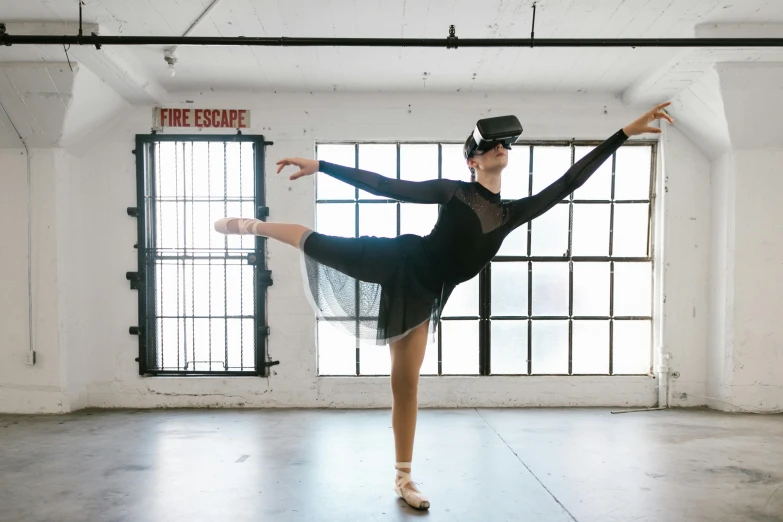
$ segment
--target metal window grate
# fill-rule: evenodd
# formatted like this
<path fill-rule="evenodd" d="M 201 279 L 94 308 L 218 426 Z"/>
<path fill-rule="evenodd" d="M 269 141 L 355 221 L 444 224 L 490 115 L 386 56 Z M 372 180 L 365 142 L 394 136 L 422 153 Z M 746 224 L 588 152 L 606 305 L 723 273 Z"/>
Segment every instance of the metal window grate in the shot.
<path fill-rule="evenodd" d="M 252 236 L 226 236 L 216 232 L 212 223 L 223 217 L 264 217 L 264 138 L 260 136 L 214 136 L 138 135 L 137 140 L 138 257 L 139 323 L 139 368 L 141 374 L 218 375 L 266 375 L 266 289 L 272 282 L 264 265 L 265 240 Z"/>
<path fill-rule="evenodd" d="M 478 277 L 478 307 L 475 315 L 443 316 L 442 322 L 457 324 L 461 322 L 478 323 L 478 363 L 474 375 L 626 375 L 614 369 L 615 323 L 637 321 L 652 322 L 652 314 L 614 314 L 615 263 L 638 263 L 650 265 L 651 273 L 653 260 L 652 225 L 654 198 L 656 143 L 649 141 L 631 141 L 620 148 L 645 147 L 650 151 L 649 177 L 650 181 L 648 193 L 630 198 L 617 198 L 615 191 L 616 154 L 607 162 L 611 167 L 611 190 L 602 198 L 579 198 L 576 192 L 560 203 L 568 208 L 567 247 L 562 255 L 555 256 L 537 255 L 532 251 L 532 236 L 535 222 L 524 225 L 526 248 L 522 255 L 497 255 Z M 604 263 L 609 266 L 609 308 L 603 315 L 574 314 L 574 263 Z M 519 262 L 527 274 L 527 306 L 524 314 L 492 314 L 492 268 L 494 264 Z M 564 313 L 556 315 L 533 313 L 533 270 L 545 263 L 563 263 L 568 271 L 567 308 Z M 605 371 L 594 373 L 574 370 L 574 321 L 584 322 L 604 321 L 608 326 L 608 364 Z M 607 228 L 608 250 L 605 255 L 574 255 L 574 210 L 603 205 L 609 208 Z M 646 205 L 648 209 L 646 224 L 646 250 L 642 256 L 616 256 L 612 251 L 617 207 L 629 208 L 634 205 Z M 523 350 L 523 369 L 512 373 L 492 370 L 493 351 L 492 324 L 515 321 L 527 323 L 526 333 L 519 349 Z M 552 373 L 537 371 L 533 362 L 533 350 L 546 350 L 546 346 L 535 346 L 534 325 L 557 322 L 567 323 L 567 351 L 564 370 Z M 325 211 L 330 208 L 340 209 L 351 205 L 354 218 L 353 235 L 360 235 L 360 209 L 393 204 L 396 208 L 396 234 L 400 235 L 401 203 L 384 199 L 369 198 L 353 188 L 335 197 L 316 197 L 316 207 Z M 359 166 L 361 145 L 387 145 L 396 147 L 396 173 L 388 173 L 401 179 L 400 149 L 407 145 L 438 145 L 437 178 L 444 178 L 444 148 L 453 144 L 418 142 L 322 142 L 316 147 L 316 155 L 320 160 L 319 146 L 346 146 L 351 148 L 350 160 L 346 149 L 345 165 Z M 576 148 L 599 145 L 600 141 L 525 141 L 514 146 L 529 149 L 529 167 L 524 174 L 528 176 L 526 194 L 533 195 L 534 157 L 536 150 L 550 146 L 569 147 L 570 163 L 574 164 Z M 452 375 L 456 373 L 444 372 L 444 341 L 443 328 L 439 326 L 437 342 L 437 375 Z M 354 370 L 349 373 L 363 376 L 360 343 L 357 339 L 355 349 Z M 319 369 L 320 375 L 334 375 L 323 372 Z M 651 284 L 651 302 L 654 290 Z M 646 372 L 630 372 L 634 375 Z"/>

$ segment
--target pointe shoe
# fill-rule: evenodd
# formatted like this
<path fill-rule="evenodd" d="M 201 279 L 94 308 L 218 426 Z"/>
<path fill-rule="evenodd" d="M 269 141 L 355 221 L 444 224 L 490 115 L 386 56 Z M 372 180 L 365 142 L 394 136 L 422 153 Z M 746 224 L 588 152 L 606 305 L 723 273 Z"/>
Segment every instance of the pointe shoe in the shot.
<path fill-rule="evenodd" d="M 245 219 L 241 218 L 227 217 L 219 220 L 214 223 L 214 227 L 217 232 L 224 234 L 234 234 L 245 235 L 254 234 L 256 223 L 257 225 L 257 220 L 253 219 Z M 229 224 L 231 224 L 232 228 L 229 228 Z"/>
<path fill-rule="evenodd" d="M 410 474 L 399 469 L 402 468 L 411 468 L 411 462 L 399 462 L 395 464 L 396 474 L 394 491 L 413 508 L 418 509 L 425 510 L 429 509 L 430 505 L 429 499 L 425 495 L 418 491 L 404 488 L 405 485 L 412 481 Z"/>

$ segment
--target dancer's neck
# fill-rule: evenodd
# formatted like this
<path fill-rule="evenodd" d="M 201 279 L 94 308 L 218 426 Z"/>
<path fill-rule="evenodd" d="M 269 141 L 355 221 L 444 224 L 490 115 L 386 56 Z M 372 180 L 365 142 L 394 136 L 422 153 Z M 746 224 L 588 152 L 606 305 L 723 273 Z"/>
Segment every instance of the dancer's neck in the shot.
<path fill-rule="evenodd" d="M 480 171 L 477 175 L 477 182 L 487 189 L 493 193 L 497 194 L 501 192 L 501 171 L 496 172 L 492 172 Z"/>

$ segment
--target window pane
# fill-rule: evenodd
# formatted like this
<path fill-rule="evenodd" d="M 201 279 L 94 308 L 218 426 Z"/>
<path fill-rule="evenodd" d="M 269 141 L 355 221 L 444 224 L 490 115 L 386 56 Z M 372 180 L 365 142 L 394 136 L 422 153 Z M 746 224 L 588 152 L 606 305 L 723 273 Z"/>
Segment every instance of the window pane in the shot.
<path fill-rule="evenodd" d="M 316 176 L 316 196 L 318 200 L 329 199 L 348 199 L 353 200 L 355 196 L 355 188 L 326 174 L 318 172 Z M 355 167 L 355 145 L 317 145 L 317 159 L 340 165 L 351 167 Z M 292 174 L 296 172 L 296 166 L 290 166 L 282 173 Z"/>
<path fill-rule="evenodd" d="M 503 241 L 497 255 L 502 256 L 527 256 L 527 250 L 528 224 L 523 224 L 511 232 Z"/>
<path fill-rule="evenodd" d="M 223 360 L 228 364 L 226 369 L 233 370 L 239 370 L 242 359 L 242 351 L 243 345 L 242 341 L 243 333 L 243 321 L 236 319 L 230 319 L 226 321 L 226 328 L 227 344 L 223 354 Z M 244 336 L 248 336 L 248 332 L 244 332 Z"/>
<path fill-rule="evenodd" d="M 226 217 L 233 216 L 243 216 L 242 209 L 242 203 L 238 201 L 230 201 L 225 203 L 225 211 Z M 225 238 L 228 249 L 241 249 L 243 244 L 243 239 L 249 236 L 237 235 L 226 235 Z M 180 214 L 180 226 L 183 222 L 183 216 Z M 254 217 L 253 212 L 247 217 L 252 218 Z M 186 218 L 190 221 L 190 215 Z M 184 245 L 183 240 L 179 244 Z"/>
<path fill-rule="evenodd" d="M 168 202 L 164 201 L 158 203 L 159 212 L 158 217 L 159 222 L 158 241 L 158 248 L 167 249 L 184 248 L 185 208 L 184 202 Z M 216 233 L 214 239 L 220 239 L 219 247 L 223 248 L 226 236 L 220 235 Z M 220 211 L 220 215 L 215 218 L 215 220 L 222 218 L 224 213 L 222 200 L 219 205 Z M 213 243 L 213 247 L 218 246 Z"/>
<path fill-rule="evenodd" d="M 356 375 L 356 341 L 354 337 L 325 321 L 317 321 L 318 343 L 318 375 Z"/>
<path fill-rule="evenodd" d="M 615 183 L 615 200 L 648 200 L 650 193 L 651 155 L 651 146 L 623 146 L 616 152 Z"/>
<path fill-rule="evenodd" d="M 651 316 L 651 298 L 652 284 L 651 263 L 647 262 L 629 263 L 614 262 L 614 316 Z"/>
<path fill-rule="evenodd" d="M 479 366 L 479 330 L 478 321 L 443 321 L 441 325 L 442 331 L 442 368 L 443 374 L 478 374 Z"/>
<path fill-rule="evenodd" d="M 363 204 L 359 203 L 359 232 L 361 236 L 395 237 L 397 234 L 397 208 L 396 204 L 390 203 L 380 203 L 376 204 L 370 203 Z"/>
<path fill-rule="evenodd" d="M 191 337 L 191 344 L 188 348 L 188 371 L 222 371 L 224 367 L 219 363 L 224 359 L 225 341 L 225 320 L 218 320 L 214 319 L 195 319 L 188 327 L 192 324 L 195 341 Z M 172 366 L 167 353 L 164 353 L 166 366 Z M 182 366 L 184 370 L 185 361 L 181 360 Z"/>
<path fill-rule="evenodd" d="M 508 165 L 504 170 L 502 174 L 501 183 L 502 188 L 501 195 L 503 199 L 517 199 L 525 197 L 529 195 L 530 169 L 530 146 L 512 146 L 508 158 Z"/>
<path fill-rule="evenodd" d="M 613 374 L 646 374 L 650 370 L 651 350 L 651 321 L 615 321 L 613 323 Z"/>
<path fill-rule="evenodd" d="M 608 256 L 609 246 L 610 216 L 610 204 L 575 204 L 573 206 L 573 222 L 572 255 L 577 256 Z"/>
<path fill-rule="evenodd" d="M 527 316 L 528 312 L 528 262 L 494 262 L 491 266 L 491 312 L 493 316 Z"/>
<path fill-rule="evenodd" d="M 202 263 L 207 263 L 210 261 L 200 261 L 194 266 L 193 273 L 194 278 L 198 283 L 193 289 L 194 305 L 194 315 L 203 316 L 210 315 L 210 290 L 211 281 L 209 280 L 210 274 L 210 266 Z M 160 284 L 160 278 L 157 283 Z"/>
<path fill-rule="evenodd" d="M 360 375 L 390 375 L 390 356 L 388 347 L 376 345 L 374 341 L 369 341 L 360 343 Z"/>
<path fill-rule="evenodd" d="M 345 237 L 355 237 L 355 204 L 337 204 L 325 203 L 316 205 L 316 230 L 323 234 L 340 236 Z"/>
<path fill-rule="evenodd" d="M 225 162 L 226 182 L 226 192 L 228 197 L 233 198 L 237 198 L 241 196 L 240 185 L 240 176 L 241 172 L 239 160 L 240 150 L 240 143 L 236 143 L 226 142 L 225 149 L 226 158 Z M 179 163 L 181 163 L 185 152 L 181 144 L 178 144 L 178 153 Z M 179 178 L 182 180 L 182 173 Z"/>
<path fill-rule="evenodd" d="M 404 180 L 416 181 L 420 181 L 438 178 L 438 146 L 434 144 L 402 144 L 400 150 L 400 159 L 401 165 L 400 174 L 400 178 Z"/>
<path fill-rule="evenodd" d="M 571 148 L 567 146 L 537 146 L 533 148 L 533 194 L 537 193 L 564 175 L 571 165 Z"/>
<path fill-rule="evenodd" d="M 462 151 L 462 145 L 450 144 L 444 144 L 442 147 L 442 178 L 463 181 L 470 181 L 470 172 Z"/>
<path fill-rule="evenodd" d="M 568 245 L 569 204 L 558 204 L 542 215 L 534 219 L 531 223 L 531 254 L 534 256 L 563 256 L 567 255 Z"/>
<path fill-rule="evenodd" d="M 365 170 L 377 173 L 383 176 L 396 179 L 397 175 L 397 147 L 393 144 L 359 144 L 359 168 Z M 359 190 L 359 199 L 385 199 L 381 196 L 377 196 L 363 190 Z"/>
<path fill-rule="evenodd" d="M 573 267 L 573 316 L 609 316 L 610 308 L 610 262 L 574 262 Z"/>
<path fill-rule="evenodd" d="M 491 326 L 491 374 L 527 374 L 527 341 L 528 321 L 515 321 L 503 320 L 501 321 L 492 321 Z"/>
<path fill-rule="evenodd" d="M 213 201 L 204 203 L 207 205 L 206 211 L 210 225 L 209 224 L 208 231 L 209 235 L 206 241 L 211 249 L 220 249 L 224 248 L 228 242 L 228 236 L 217 232 L 214 228 L 213 224 L 216 220 L 227 217 L 224 205 L 222 201 Z M 217 251 L 210 255 L 223 256 L 224 252 Z"/>
<path fill-rule="evenodd" d="M 569 267 L 567 262 L 541 262 L 532 264 L 532 311 L 534 316 L 568 316 L 569 291 Z"/>
<path fill-rule="evenodd" d="M 573 339 L 572 374 L 609 374 L 609 320 L 593 321 L 573 321 Z"/>
<path fill-rule="evenodd" d="M 177 316 L 181 314 L 182 302 L 183 282 L 180 276 L 181 272 L 178 265 L 173 261 L 159 261 L 156 266 L 157 292 L 159 304 L 157 313 L 163 316 Z"/>
<path fill-rule="evenodd" d="M 212 198 L 223 199 L 225 192 L 225 158 L 224 143 L 210 142 L 208 148 L 208 166 L 210 181 L 210 195 Z"/>
<path fill-rule="evenodd" d="M 533 321 L 531 338 L 532 344 L 532 358 L 531 369 L 533 374 L 568 374 L 568 321 L 549 321 Z"/>
<path fill-rule="evenodd" d="M 172 198 L 177 196 L 178 192 L 178 188 L 181 182 L 181 171 L 177 167 L 177 159 L 181 160 L 181 156 L 174 142 L 162 142 L 156 145 L 158 149 L 158 154 L 156 160 L 157 188 L 157 197 L 162 198 Z M 220 188 L 222 194 L 222 182 Z"/>
<path fill-rule="evenodd" d="M 223 264 L 219 261 L 209 265 L 209 274 L 207 278 L 207 285 L 209 285 L 211 290 L 212 299 L 210 303 L 210 315 L 220 317 L 224 317 L 226 314 L 225 307 L 226 303 L 220 297 L 224 296 L 226 291 L 225 284 L 225 270 Z M 166 288 L 171 289 L 171 280 L 165 282 Z"/>
<path fill-rule="evenodd" d="M 240 216 L 248 218 L 255 216 L 255 204 L 254 200 L 248 201 L 246 200 L 241 202 L 241 209 Z M 241 235 L 241 244 L 241 248 L 246 249 L 255 249 L 256 236 L 252 235 Z M 197 237 L 200 235 L 200 231 L 196 231 L 193 237 Z M 195 212 L 191 219 L 195 221 L 196 217 Z"/>
<path fill-rule="evenodd" d="M 601 165 L 597 171 L 593 173 L 583 186 L 576 190 L 574 194 L 574 199 L 583 200 L 611 200 L 612 166 L 612 158 L 610 157 Z M 595 148 L 591 146 L 577 146 L 575 149 L 575 163 L 577 162 Z"/>
<path fill-rule="evenodd" d="M 241 145 L 240 169 L 241 167 L 240 182 L 241 194 L 243 198 L 248 198 L 253 200 L 255 192 L 255 157 L 252 143 L 246 142 Z"/>
<path fill-rule="evenodd" d="M 449 297 L 443 312 L 443 317 L 453 317 L 478 316 L 479 312 L 479 274 L 472 279 L 458 285 Z"/>
<path fill-rule="evenodd" d="M 210 195 L 212 182 L 209 170 L 208 156 L 209 146 L 208 142 L 194 142 L 192 148 L 193 160 L 193 195 L 198 198 L 208 197 Z"/>
<path fill-rule="evenodd" d="M 422 236 L 429 234 L 432 230 L 438 218 L 438 205 L 432 205 L 405 203 L 400 204 L 401 217 L 400 226 L 400 234 L 414 234 Z"/>
<path fill-rule="evenodd" d="M 618 257 L 647 257 L 649 210 L 649 204 L 614 204 L 613 250 L 612 255 Z"/>
<path fill-rule="evenodd" d="M 227 264 L 226 271 L 226 297 L 227 314 L 231 316 L 248 315 L 253 315 L 253 275 L 255 267 L 251 265 L 232 260 Z M 187 291 L 187 298 L 190 298 L 191 290 L 191 286 L 184 287 L 184 280 L 182 289 Z M 187 266 L 185 272 L 191 272 Z"/>

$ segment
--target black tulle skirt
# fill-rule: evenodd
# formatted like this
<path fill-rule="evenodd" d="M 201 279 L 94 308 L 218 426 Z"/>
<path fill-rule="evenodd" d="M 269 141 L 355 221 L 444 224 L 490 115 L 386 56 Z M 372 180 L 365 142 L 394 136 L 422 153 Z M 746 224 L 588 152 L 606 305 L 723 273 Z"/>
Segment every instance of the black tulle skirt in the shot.
<path fill-rule="evenodd" d="M 413 329 L 428 321 L 432 341 L 436 332 L 442 309 L 454 287 L 442 281 L 426 255 L 422 236 L 404 235 L 392 238 L 365 236 L 354 238 L 331 236 L 312 231 L 304 234 L 300 245 L 302 269 L 306 292 L 317 316 L 356 338 L 375 341 L 379 345 L 388 344 L 402 338 Z"/>

